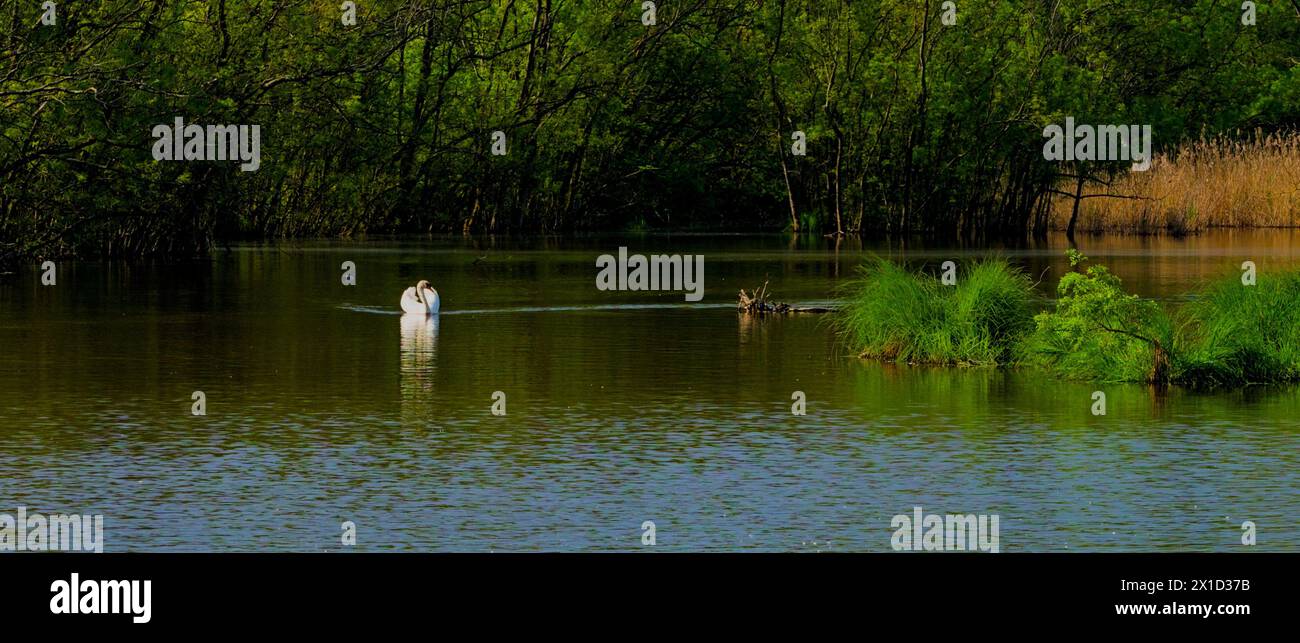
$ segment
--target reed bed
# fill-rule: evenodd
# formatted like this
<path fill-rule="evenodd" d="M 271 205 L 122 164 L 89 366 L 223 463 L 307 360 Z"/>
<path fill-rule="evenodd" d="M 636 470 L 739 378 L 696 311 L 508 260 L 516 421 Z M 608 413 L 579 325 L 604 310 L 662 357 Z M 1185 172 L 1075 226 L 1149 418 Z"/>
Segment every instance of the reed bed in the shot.
<path fill-rule="evenodd" d="M 1214 227 L 1300 227 L 1300 132 L 1267 135 L 1257 132 L 1245 139 L 1207 138 L 1184 145 L 1172 155 L 1156 155 L 1149 171 L 1117 173 L 1110 186 L 1091 182 L 1084 189 L 1084 195 L 1112 194 L 1138 198 L 1091 197 L 1081 200 L 1077 231 L 1132 234 L 1191 233 Z M 1058 229 L 1067 228 L 1073 204 L 1072 197 L 1055 196 L 1052 206 L 1051 227 Z M 1073 193 L 1074 184 L 1068 180 L 1058 188 Z"/>

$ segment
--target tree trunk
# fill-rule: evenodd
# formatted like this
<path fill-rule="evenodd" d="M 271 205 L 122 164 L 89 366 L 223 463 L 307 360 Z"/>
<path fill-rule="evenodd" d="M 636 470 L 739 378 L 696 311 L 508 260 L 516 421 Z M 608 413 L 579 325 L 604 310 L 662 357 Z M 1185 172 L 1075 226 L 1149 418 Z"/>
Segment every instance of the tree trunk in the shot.
<path fill-rule="evenodd" d="M 779 50 L 783 34 L 785 5 L 785 0 L 778 0 L 778 21 L 777 30 L 772 50 L 768 58 L 768 71 L 771 96 L 775 110 L 775 133 L 777 140 L 777 146 L 790 214 L 792 231 L 798 232 L 800 227 L 790 181 L 788 168 L 784 151 L 786 141 L 782 134 L 782 126 L 786 121 L 785 107 L 778 90 L 774 68 L 774 62 Z"/>
<path fill-rule="evenodd" d="M 1078 170 L 1076 189 L 1073 203 L 1071 216 L 1067 228 L 1067 239 L 1073 244 L 1075 237 L 1075 232 L 1085 180 L 1085 176 L 1081 166 Z"/>

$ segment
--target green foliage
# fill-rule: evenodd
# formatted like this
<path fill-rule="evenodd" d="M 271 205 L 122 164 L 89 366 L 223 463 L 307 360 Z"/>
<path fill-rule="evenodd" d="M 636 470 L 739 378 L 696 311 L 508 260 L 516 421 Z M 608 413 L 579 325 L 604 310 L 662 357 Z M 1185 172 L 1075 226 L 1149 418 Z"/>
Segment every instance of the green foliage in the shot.
<path fill-rule="evenodd" d="M 844 302 L 832 321 L 843 342 L 865 358 L 925 364 L 1026 364 L 1042 367 L 1065 378 L 1105 382 L 1143 382 L 1205 388 L 1300 381 L 1300 272 L 1261 276 L 1257 286 L 1242 285 L 1239 274 L 1229 275 L 1198 293 L 1173 315 L 1156 302 L 1123 291 L 1121 280 L 1102 265 L 1090 265 L 1082 272 L 1069 272 L 1059 281 L 1055 306 L 1034 315 L 1035 297 L 1029 279 L 1001 259 L 977 263 L 953 286 L 944 286 L 933 276 L 912 273 L 889 261 L 874 257 L 859 268 L 859 276 L 844 287 Z M 1088 259 L 1072 249 L 1066 253 L 1075 268 Z"/>
<path fill-rule="evenodd" d="M 910 273 L 894 263 L 875 257 L 859 268 L 859 277 L 846 286 L 847 301 L 832 320 L 844 341 L 864 357 L 913 363 L 948 364 L 995 364 L 1008 362 L 1013 355 L 1013 348 L 1031 324 L 1034 297 L 1028 277 L 1004 261 L 992 260 L 977 263 L 952 286 L 945 286 L 933 276 Z"/>
<path fill-rule="evenodd" d="M 1024 361 L 1044 366 L 1066 377 L 1098 381 L 1173 383 L 1202 388 L 1300 380 L 1300 273 L 1266 276 L 1255 286 L 1243 286 L 1238 275 L 1231 275 L 1199 292 L 1193 301 L 1172 315 L 1155 302 L 1124 292 L 1118 279 L 1103 266 L 1092 265 L 1083 273 L 1072 272 L 1061 278 L 1055 309 L 1035 316 L 1036 328 L 1019 351 Z"/>
<path fill-rule="evenodd" d="M 1035 315 L 1035 329 L 1021 349 L 1023 358 L 1069 377 L 1102 381 L 1152 381 L 1167 382 L 1169 378 L 1169 353 L 1173 345 L 1173 324 L 1158 303 L 1122 291 L 1120 279 L 1109 272 L 1105 266 L 1092 265 L 1083 272 L 1071 272 L 1062 277 L 1058 286 L 1055 309 Z M 1071 250 L 1070 260 L 1072 267 L 1087 258 Z"/>
<path fill-rule="evenodd" d="M 1187 384 L 1206 387 L 1293 381 L 1300 380 L 1300 273 L 1262 275 L 1256 286 L 1244 286 L 1236 274 L 1227 276 L 1208 288 L 1184 308 L 1184 331 L 1186 350 L 1179 360 L 1177 379 Z"/>
<path fill-rule="evenodd" d="M 1042 127 L 1072 115 L 1081 123 L 1151 123 L 1161 146 L 1242 129 L 1282 130 L 1300 125 L 1300 26 L 1283 3 L 1260 3 L 1258 25 L 1243 29 L 1238 12 L 1212 0 L 1030 3 L 990 0 L 960 1 L 956 27 L 940 24 L 938 3 L 912 0 L 690 0 L 659 4 L 657 25 L 641 25 L 639 2 L 540 2 L 379 0 L 362 3 L 357 26 L 340 25 L 338 3 L 286 0 L 59 3 L 58 26 L 39 25 L 40 2 L 0 2 L 0 259 L 81 252 L 197 254 L 231 238 L 442 231 L 491 233 L 674 228 L 880 230 L 977 236 L 1020 235 L 1047 225 L 1033 214 L 1056 184 L 1059 167 L 1041 161 Z M 157 163 L 149 155 L 151 128 L 179 114 L 194 124 L 261 124 L 263 165 L 256 173 L 241 173 L 231 163 Z M 493 130 L 507 133 L 509 155 L 492 157 L 486 150 Z M 795 129 L 808 134 L 807 156 L 790 154 Z"/>

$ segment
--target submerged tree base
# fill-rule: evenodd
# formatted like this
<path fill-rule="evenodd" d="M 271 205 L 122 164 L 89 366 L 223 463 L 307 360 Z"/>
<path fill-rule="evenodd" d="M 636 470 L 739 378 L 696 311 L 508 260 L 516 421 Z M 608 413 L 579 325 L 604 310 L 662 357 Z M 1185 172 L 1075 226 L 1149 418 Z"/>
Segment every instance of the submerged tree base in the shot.
<path fill-rule="evenodd" d="M 761 288 L 756 288 L 752 293 L 747 293 L 744 289 L 740 289 L 737 308 L 740 312 L 753 315 L 770 315 L 796 313 L 829 313 L 831 309 L 823 307 L 800 307 L 781 302 L 776 302 L 769 299 L 768 283 L 766 281 Z"/>

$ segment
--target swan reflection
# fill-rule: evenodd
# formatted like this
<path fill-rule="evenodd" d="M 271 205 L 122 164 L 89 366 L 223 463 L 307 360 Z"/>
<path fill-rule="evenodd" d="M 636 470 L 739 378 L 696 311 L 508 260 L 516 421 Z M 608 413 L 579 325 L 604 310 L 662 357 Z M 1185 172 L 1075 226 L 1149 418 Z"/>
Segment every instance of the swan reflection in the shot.
<path fill-rule="evenodd" d="M 435 386 L 435 381 L 439 327 L 439 317 L 422 314 L 405 314 L 400 319 L 400 384 L 403 401 L 427 400 L 431 397 Z"/>

